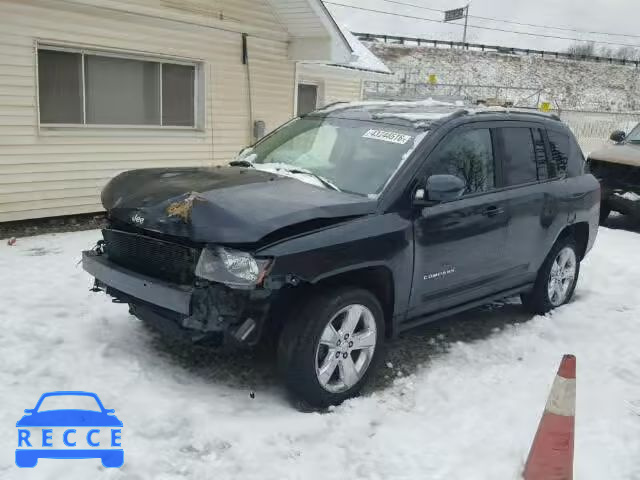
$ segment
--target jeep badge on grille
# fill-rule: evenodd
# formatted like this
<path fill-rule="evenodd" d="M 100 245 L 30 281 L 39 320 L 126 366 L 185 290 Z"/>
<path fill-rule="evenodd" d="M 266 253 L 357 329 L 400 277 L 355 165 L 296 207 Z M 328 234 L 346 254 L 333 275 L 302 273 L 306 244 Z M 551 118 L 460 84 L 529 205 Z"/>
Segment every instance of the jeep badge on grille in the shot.
<path fill-rule="evenodd" d="M 144 217 L 140 216 L 139 213 L 136 213 L 131 216 L 131 221 L 136 224 L 141 225 L 143 224 L 145 220 Z"/>

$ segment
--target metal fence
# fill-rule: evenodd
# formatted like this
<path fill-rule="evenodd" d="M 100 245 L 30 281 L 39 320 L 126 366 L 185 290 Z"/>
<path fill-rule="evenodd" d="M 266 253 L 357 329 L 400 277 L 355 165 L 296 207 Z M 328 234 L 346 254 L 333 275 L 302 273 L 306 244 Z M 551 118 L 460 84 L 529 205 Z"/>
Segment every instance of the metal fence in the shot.
<path fill-rule="evenodd" d="M 490 85 L 437 84 L 433 85 L 423 83 L 367 82 L 365 89 L 365 99 L 372 100 L 417 100 L 431 98 L 438 100 L 461 100 L 468 104 L 475 104 L 479 98 L 509 99 L 509 103 L 515 107 L 536 109 L 540 103 L 540 97 L 544 90 L 537 89 Z M 612 130 L 622 130 L 628 133 L 632 128 L 640 122 L 640 112 L 623 113 L 569 110 L 557 104 L 552 106 L 552 112 L 558 114 L 563 121 L 571 128 L 585 154 L 604 145 L 608 140 Z"/>
<path fill-rule="evenodd" d="M 612 131 L 617 130 L 622 130 L 628 133 L 632 128 L 640 122 L 640 113 L 587 112 L 579 111 L 562 110 L 558 112 L 562 120 L 570 127 L 577 139 L 585 155 L 594 150 L 600 147 L 607 142 Z"/>

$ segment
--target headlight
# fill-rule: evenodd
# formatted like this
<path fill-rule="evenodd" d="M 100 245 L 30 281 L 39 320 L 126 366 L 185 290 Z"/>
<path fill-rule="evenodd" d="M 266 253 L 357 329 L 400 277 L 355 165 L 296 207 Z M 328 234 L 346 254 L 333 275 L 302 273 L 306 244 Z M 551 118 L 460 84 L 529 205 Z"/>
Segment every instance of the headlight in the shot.
<path fill-rule="evenodd" d="M 208 247 L 203 249 L 196 267 L 195 273 L 198 277 L 233 286 L 254 286 L 260 284 L 264 278 L 271 263 L 271 259 L 256 259 L 250 253 L 221 247 Z"/>

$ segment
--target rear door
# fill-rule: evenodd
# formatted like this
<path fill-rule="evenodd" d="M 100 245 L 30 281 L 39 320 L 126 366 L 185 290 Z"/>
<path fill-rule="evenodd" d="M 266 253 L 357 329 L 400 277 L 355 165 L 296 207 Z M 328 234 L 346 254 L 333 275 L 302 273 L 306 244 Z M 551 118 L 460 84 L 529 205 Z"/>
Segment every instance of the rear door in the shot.
<path fill-rule="evenodd" d="M 539 266 L 541 256 L 547 255 L 544 251 L 553 241 L 553 237 L 561 208 L 558 201 L 558 190 L 561 186 L 566 170 L 559 169 L 549 161 L 549 152 L 544 128 L 541 124 L 520 122 L 505 122 L 496 131 L 498 156 L 502 163 L 508 210 L 510 218 L 507 247 L 504 252 L 509 262 L 512 274 L 522 283 L 532 281 Z"/>
<path fill-rule="evenodd" d="M 450 174 L 458 176 L 466 182 L 466 193 L 460 199 L 423 208 L 417 212 L 414 220 L 415 252 L 414 278 L 411 299 L 411 316 L 430 313 L 488 295 L 492 289 L 498 289 L 499 280 L 508 267 L 504 253 L 507 241 L 508 216 L 505 193 L 499 191 L 502 182 L 501 173 L 495 161 L 495 143 L 494 132 L 486 122 L 479 122 L 458 127 L 446 136 L 426 160 L 424 169 L 420 174 L 422 185 L 428 176 L 436 174 Z"/>

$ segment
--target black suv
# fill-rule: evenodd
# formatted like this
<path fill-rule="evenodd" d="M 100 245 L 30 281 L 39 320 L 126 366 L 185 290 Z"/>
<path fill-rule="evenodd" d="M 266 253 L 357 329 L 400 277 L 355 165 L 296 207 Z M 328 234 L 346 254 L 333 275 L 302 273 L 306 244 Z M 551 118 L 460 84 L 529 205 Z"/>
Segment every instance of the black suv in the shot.
<path fill-rule="evenodd" d="M 276 340 L 278 359 L 287 387 L 310 404 L 321 406 L 338 403 L 357 393 L 381 359 L 386 341 L 411 327 L 500 298 L 519 294 L 526 308 L 541 314 L 570 300 L 576 285 L 581 261 L 593 245 L 598 227 L 600 193 L 597 179 L 584 172 L 584 158 L 570 130 L 553 116 L 512 111 L 470 110 L 429 101 L 421 102 L 337 104 L 293 120 L 245 150 L 226 167 L 129 170 L 111 180 L 101 195 L 110 222 L 94 250 L 83 252 L 83 268 L 96 278 L 94 287 L 129 305 L 132 314 L 175 338 L 216 345 L 249 345 Z"/>

